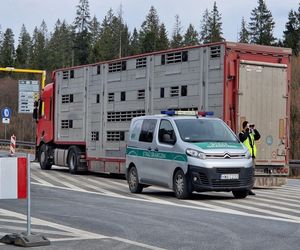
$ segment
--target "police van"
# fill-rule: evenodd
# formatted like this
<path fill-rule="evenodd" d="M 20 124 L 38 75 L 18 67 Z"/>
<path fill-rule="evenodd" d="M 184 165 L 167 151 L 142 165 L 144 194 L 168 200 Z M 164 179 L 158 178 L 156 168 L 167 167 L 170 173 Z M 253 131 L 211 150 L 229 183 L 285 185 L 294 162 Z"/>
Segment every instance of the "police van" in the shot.
<path fill-rule="evenodd" d="M 249 152 L 245 146 L 241 143 L 233 132 L 221 119 L 209 117 L 210 113 L 199 113 L 184 111 L 163 111 L 161 115 L 153 115 L 137 117 L 131 120 L 128 142 L 126 152 L 126 176 L 131 193 L 138 193 L 142 192 L 143 188 L 154 185 L 170 188 L 174 191 L 177 198 L 181 199 L 188 198 L 193 191 L 201 192 L 208 191 L 232 191 L 235 198 L 245 198 L 253 186 L 254 174 L 252 159 Z"/>

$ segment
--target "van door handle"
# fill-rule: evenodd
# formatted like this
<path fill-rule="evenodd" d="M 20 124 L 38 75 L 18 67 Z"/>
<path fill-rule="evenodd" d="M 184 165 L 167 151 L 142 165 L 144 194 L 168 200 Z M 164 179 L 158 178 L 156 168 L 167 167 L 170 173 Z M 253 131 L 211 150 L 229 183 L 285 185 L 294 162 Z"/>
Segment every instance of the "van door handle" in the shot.
<path fill-rule="evenodd" d="M 146 148 L 150 151 L 152 150 L 151 147 Z"/>
<path fill-rule="evenodd" d="M 155 148 L 155 151 L 159 151 L 158 148 Z"/>

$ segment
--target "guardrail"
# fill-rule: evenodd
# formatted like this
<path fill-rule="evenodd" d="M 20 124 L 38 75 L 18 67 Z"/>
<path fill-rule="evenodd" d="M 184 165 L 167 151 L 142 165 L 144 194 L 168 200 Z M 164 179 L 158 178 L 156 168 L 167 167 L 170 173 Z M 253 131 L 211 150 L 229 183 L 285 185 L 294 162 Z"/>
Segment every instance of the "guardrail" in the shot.
<path fill-rule="evenodd" d="M 34 148 L 35 146 L 35 142 L 22 141 L 18 141 L 17 139 L 16 144 L 16 146 L 19 147 L 25 147 Z M 0 139 L 0 145 L 10 145 L 10 140 Z"/>

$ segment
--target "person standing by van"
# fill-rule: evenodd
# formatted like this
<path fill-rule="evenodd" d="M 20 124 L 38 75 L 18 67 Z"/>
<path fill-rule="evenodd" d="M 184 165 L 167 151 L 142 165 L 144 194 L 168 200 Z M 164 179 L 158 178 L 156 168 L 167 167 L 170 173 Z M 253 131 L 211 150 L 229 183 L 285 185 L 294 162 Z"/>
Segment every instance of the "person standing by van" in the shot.
<path fill-rule="evenodd" d="M 255 141 L 259 140 L 260 138 L 260 134 L 257 129 L 256 129 L 254 124 L 249 124 L 249 122 L 248 121 L 244 121 L 242 125 L 243 129 L 239 134 L 239 138 L 242 143 L 247 147 L 250 153 L 253 160 L 253 166 L 255 167 L 256 148 Z M 249 190 L 249 195 L 255 195 L 255 193 L 251 190 Z"/>

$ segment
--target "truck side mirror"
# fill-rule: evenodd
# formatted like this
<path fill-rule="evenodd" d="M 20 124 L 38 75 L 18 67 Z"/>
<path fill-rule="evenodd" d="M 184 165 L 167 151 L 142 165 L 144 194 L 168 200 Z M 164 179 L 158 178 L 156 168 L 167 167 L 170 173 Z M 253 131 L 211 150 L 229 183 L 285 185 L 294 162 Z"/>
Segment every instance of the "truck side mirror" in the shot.
<path fill-rule="evenodd" d="M 34 103 L 33 116 L 32 114 L 33 118 L 34 119 L 35 119 L 37 123 L 38 119 L 38 101 L 35 101 Z"/>

